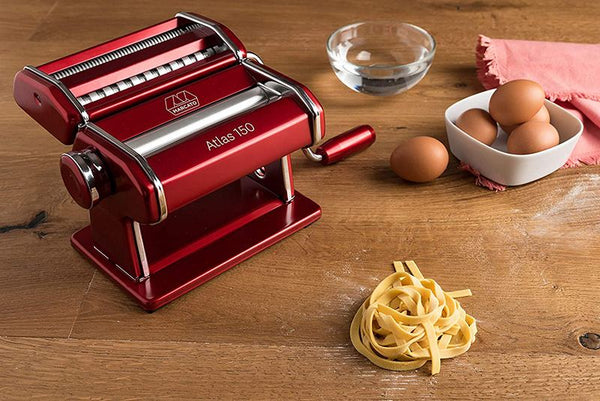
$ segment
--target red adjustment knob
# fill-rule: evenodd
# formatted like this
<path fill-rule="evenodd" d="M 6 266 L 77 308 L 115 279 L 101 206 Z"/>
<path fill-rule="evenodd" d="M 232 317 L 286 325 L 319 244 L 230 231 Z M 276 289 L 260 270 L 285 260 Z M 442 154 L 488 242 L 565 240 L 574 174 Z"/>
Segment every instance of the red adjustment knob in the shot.
<path fill-rule="evenodd" d="M 374 129 L 368 125 L 361 125 L 345 132 L 325 142 L 316 149 L 315 153 L 322 156 L 321 164 L 326 165 L 335 163 L 353 154 L 361 151 L 367 148 L 375 141 L 376 137 Z"/>
<path fill-rule="evenodd" d="M 81 152 L 71 152 L 65 153 L 61 156 L 60 165 L 61 176 L 66 187 L 69 193 L 76 203 L 85 209 L 89 209 L 95 205 L 100 199 L 110 193 L 110 181 L 106 170 L 99 156 L 92 151 L 88 150 Z"/>

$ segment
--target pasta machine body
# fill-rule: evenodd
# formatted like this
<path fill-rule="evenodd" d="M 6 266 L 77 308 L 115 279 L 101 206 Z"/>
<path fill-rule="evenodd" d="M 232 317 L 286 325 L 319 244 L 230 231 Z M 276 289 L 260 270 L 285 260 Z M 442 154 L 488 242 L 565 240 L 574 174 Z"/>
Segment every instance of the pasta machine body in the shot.
<path fill-rule="evenodd" d="M 325 132 L 323 109 L 313 94 L 303 85 L 264 65 L 259 57 L 247 51 L 238 38 L 225 26 L 196 14 L 181 13 L 172 19 L 38 67 L 27 66 L 15 76 L 14 95 L 19 105 L 54 136 L 73 149 L 60 157 L 60 168 L 65 186 L 77 204 L 89 210 L 91 224 L 72 235 L 72 245 L 150 312 L 160 307 L 285 237 L 317 220 L 322 212 L 318 205 L 294 189 L 290 153 L 302 149 L 312 159 L 327 164 L 368 146 L 374 139 L 373 130 L 367 126 L 340 136 L 313 152 L 310 148 L 321 141 Z"/>

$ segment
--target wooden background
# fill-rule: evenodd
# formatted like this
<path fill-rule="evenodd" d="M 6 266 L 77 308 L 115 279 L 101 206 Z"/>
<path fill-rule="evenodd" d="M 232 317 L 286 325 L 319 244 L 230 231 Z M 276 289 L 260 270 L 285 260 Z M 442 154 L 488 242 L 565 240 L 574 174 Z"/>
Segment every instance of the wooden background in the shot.
<path fill-rule="evenodd" d="M 565 1 L 349 1 L 126 1 L 1 0 L 0 23 L 0 227 L 0 399 L 104 399 L 299 399 L 320 398 L 343 399 L 598 399 L 600 395 L 600 350 L 596 333 L 600 333 L 600 166 L 561 170 L 540 181 L 498 194 L 476 187 L 471 176 L 457 170 L 455 158 L 442 178 L 429 185 L 410 185 L 395 177 L 388 167 L 389 154 L 401 140 L 417 135 L 432 135 L 446 142 L 442 113 L 452 102 L 482 90 L 475 76 L 474 48 L 478 32 L 494 37 L 599 43 L 600 3 Z M 299 152 L 294 155 L 296 188 L 322 205 L 323 219 L 153 314 L 145 313 L 69 246 L 69 235 L 87 223 L 87 214 L 71 201 L 59 177 L 58 155 L 66 149 L 13 104 L 12 77 L 24 64 L 39 64 L 171 17 L 179 10 L 198 12 L 224 23 L 271 66 L 309 86 L 325 106 L 329 136 L 364 122 L 374 125 L 379 139 L 369 151 L 327 169 L 309 163 Z M 480 332 L 470 352 L 456 359 L 443 361 L 440 375 L 429 377 L 429 365 L 418 371 L 399 373 L 378 369 L 352 349 L 347 332 L 352 315 L 377 283 L 391 272 L 392 259 L 416 259 L 423 272 L 450 290 L 470 287 L 475 295 L 460 302 L 478 321 Z M 324 47 L 328 35 L 338 27 L 357 20 L 386 19 L 408 21 L 430 30 L 440 45 L 430 72 L 416 88 L 393 98 L 376 98 L 354 93 L 337 81 L 329 66 Z"/>

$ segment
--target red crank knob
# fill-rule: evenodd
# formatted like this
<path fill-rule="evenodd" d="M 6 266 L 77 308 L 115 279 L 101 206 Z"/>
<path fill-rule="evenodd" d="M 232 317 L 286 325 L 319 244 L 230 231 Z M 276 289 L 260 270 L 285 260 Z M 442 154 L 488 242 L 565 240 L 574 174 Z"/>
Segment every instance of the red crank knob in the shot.
<path fill-rule="evenodd" d="M 93 151 L 88 150 L 80 152 L 71 152 L 65 153 L 61 156 L 60 165 L 61 174 L 64 183 L 69 193 L 76 203 L 85 209 L 89 209 L 95 205 L 102 197 L 110 193 L 110 181 L 106 170 L 100 158 Z"/>
<path fill-rule="evenodd" d="M 355 153 L 357 153 L 369 147 L 375 141 L 376 137 L 374 129 L 368 125 L 361 125 L 345 132 L 325 142 L 316 149 L 315 153 L 322 156 L 321 164 L 326 165 L 335 163 Z"/>

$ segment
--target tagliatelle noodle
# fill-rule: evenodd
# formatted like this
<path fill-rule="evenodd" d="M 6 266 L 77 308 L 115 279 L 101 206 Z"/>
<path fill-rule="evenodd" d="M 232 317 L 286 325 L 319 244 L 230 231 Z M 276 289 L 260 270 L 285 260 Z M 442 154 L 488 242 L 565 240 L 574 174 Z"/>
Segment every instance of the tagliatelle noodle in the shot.
<path fill-rule="evenodd" d="M 469 289 L 446 293 L 433 279 L 425 279 L 414 261 L 405 261 L 409 273 L 401 262 L 393 262 L 396 272 L 384 279 L 364 302 L 355 315 L 350 328 L 351 341 L 357 351 L 381 368 L 400 371 L 421 368 L 429 359 L 432 364 L 431 373 L 436 374 L 440 372 L 441 359 L 453 358 L 466 352 L 474 341 L 477 330 L 475 319 L 467 314 L 455 298 L 473 295 Z"/>

